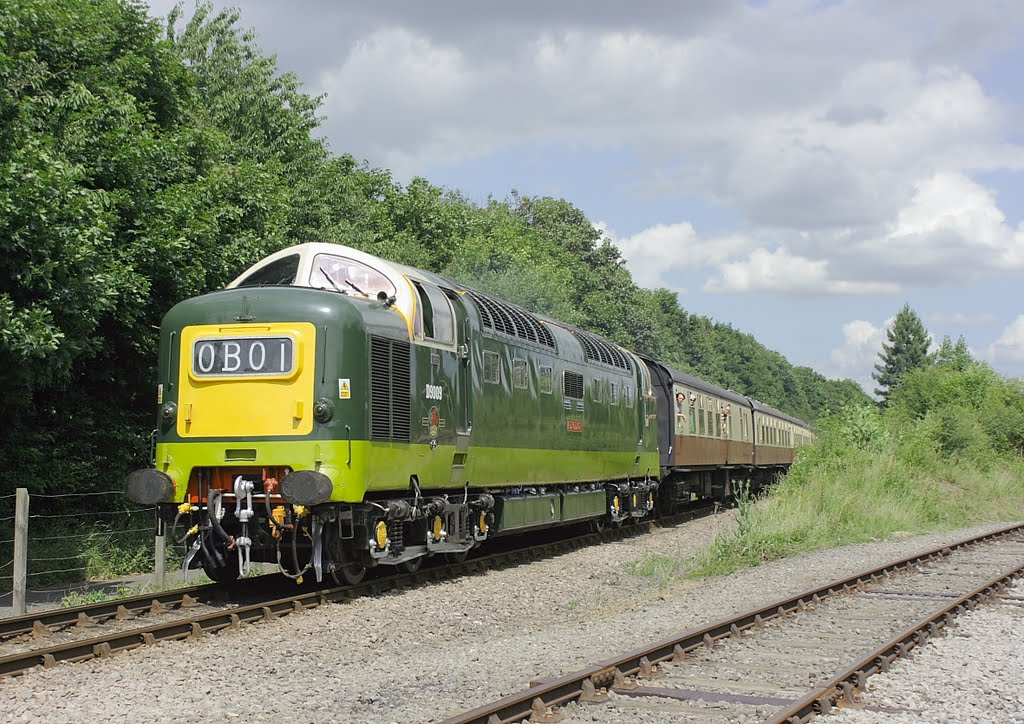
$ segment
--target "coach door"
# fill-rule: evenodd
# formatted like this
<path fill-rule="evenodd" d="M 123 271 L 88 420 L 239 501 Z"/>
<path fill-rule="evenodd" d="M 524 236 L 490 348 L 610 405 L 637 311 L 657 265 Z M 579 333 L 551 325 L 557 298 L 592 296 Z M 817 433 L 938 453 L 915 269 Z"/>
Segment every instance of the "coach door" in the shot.
<path fill-rule="evenodd" d="M 448 289 L 443 290 L 451 301 L 455 311 L 457 371 L 453 387 L 458 390 L 458 399 L 453 407 L 456 418 L 456 442 L 450 482 L 461 484 L 466 482 L 465 468 L 468 458 L 472 425 L 472 378 L 470 345 L 471 341 L 469 323 L 463 301 L 458 294 Z"/>

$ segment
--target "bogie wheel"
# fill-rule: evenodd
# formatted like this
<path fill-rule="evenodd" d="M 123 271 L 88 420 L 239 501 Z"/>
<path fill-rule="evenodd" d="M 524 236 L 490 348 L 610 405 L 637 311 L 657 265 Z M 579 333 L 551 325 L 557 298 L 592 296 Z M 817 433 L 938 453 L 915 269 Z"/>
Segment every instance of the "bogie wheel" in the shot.
<path fill-rule="evenodd" d="M 422 566 L 425 556 L 418 556 L 418 557 L 407 560 L 399 564 L 400 570 L 404 573 L 416 573 Z"/>
<path fill-rule="evenodd" d="M 331 571 L 332 576 L 338 585 L 357 585 L 362 582 L 367 572 L 367 567 L 356 563 L 349 563 L 335 566 Z"/>
<path fill-rule="evenodd" d="M 591 531 L 595 533 L 599 533 L 603 532 L 606 526 L 606 521 L 602 516 L 601 518 L 597 518 L 591 521 L 590 524 Z"/>
<path fill-rule="evenodd" d="M 230 564 L 219 566 L 214 566 L 204 562 L 203 569 L 209 579 L 215 583 L 222 584 L 231 584 L 239 580 L 239 566 Z"/>

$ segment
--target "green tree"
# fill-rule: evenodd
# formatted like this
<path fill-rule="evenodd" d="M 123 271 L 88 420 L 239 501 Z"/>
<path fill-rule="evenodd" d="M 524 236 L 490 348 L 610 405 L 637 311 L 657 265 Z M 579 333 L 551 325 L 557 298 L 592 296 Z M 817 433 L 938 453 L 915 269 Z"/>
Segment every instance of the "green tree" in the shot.
<path fill-rule="evenodd" d="M 928 364 L 928 334 L 918 315 L 910 308 L 909 304 L 905 304 L 897 314 L 891 327 L 887 331 L 887 342 L 882 344 L 882 350 L 879 354 L 880 362 L 874 366 L 876 371 L 872 376 L 880 385 L 874 392 L 882 398 L 883 405 L 887 404 L 891 394 L 899 385 L 903 377 L 910 371 Z"/>
<path fill-rule="evenodd" d="M 962 335 L 954 345 L 948 335 L 944 337 L 939 349 L 935 353 L 933 359 L 934 363 L 941 365 L 948 365 L 961 372 L 967 369 L 974 361 L 969 349 Z"/>

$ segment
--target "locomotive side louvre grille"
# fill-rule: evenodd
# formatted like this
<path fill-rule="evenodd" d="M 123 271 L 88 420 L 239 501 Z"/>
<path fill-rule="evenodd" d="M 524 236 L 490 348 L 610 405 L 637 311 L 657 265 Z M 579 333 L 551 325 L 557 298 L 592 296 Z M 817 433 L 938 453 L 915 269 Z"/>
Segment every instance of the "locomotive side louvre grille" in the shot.
<path fill-rule="evenodd" d="M 564 396 L 568 398 L 582 399 L 584 394 L 584 379 L 582 374 L 566 369 L 563 373 Z"/>
<path fill-rule="evenodd" d="M 632 372 L 632 366 L 628 358 L 615 346 L 595 335 L 579 330 L 573 330 L 572 332 L 580 342 L 588 360 L 601 363 L 622 369 L 628 372 Z"/>
<path fill-rule="evenodd" d="M 468 295 L 473 299 L 480 313 L 482 324 L 487 329 L 555 349 L 555 341 L 553 335 L 533 314 L 516 306 L 501 302 L 475 291 L 467 291 Z"/>
<path fill-rule="evenodd" d="M 410 367 L 411 347 L 409 342 L 392 341 L 391 379 L 392 383 L 392 440 L 406 442 L 410 440 L 411 393 L 410 388 Z"/>
<path fill-rule="evenodd" d="M 409 442 L 411 432 L 410 417 L 411 412 L 410 381 L 410 343 L 375 337 L 371 337 L 370 362 L 370 433 L 371 439 Z"/>
<path fill-rule="evenodd" d="M 370 393 L 371 421 L 371 439 L 388 439 L 390 435 L 390 345 L 388 340 L 375 337 L 371 337 Z"/>
<path fill-rule="evenodd" d="M 553 335 L 550 332 L 546 325 L 542 324 L 538 324 L 539 339 L 540 343 L 553 349 L 555 348 L 555 343 Z"/>

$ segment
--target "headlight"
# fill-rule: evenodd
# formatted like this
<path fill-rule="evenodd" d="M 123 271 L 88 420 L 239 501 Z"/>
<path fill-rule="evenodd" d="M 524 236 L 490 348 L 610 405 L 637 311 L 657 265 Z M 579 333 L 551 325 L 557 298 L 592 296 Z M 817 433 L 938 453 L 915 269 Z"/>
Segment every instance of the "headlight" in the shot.
<path fill-rule="evenodd" d="M 328 422 L 333 418 L 334 412 L 334 406 L 331 401 L 325 398 L 319 398 L 314 404 L 313 411 L 313 415 L 316 421 L 322 423 Z"/>
<path fill-rule="evenodd" d="M 173 402 L 168 402 L 160 407 L 160 418 L 166 422 L 171 422 L 176 419 L 177 411 L 177 405 Z"/>

